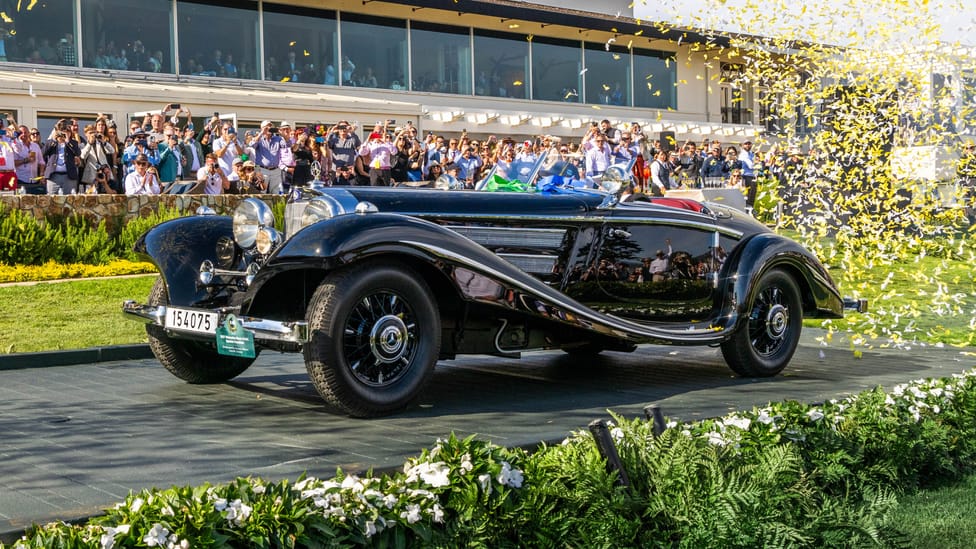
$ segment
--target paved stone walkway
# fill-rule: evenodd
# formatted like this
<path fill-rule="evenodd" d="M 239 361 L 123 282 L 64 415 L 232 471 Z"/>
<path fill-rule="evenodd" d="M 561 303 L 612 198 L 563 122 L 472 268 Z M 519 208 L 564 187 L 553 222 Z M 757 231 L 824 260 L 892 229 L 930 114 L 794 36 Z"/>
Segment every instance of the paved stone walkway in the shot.
<path fill-rule="evenodd" d="M 782 377 L 752 381 L 733 377 L 717 349 L 647 346 L 631 354 L 607 353 L 584 365 L 559 352 L 530 353 L 520 361 L 478 356 L 440 363 L 427 390 L 415 406 L 397 416 L 362 421 L 338 415 L 324 407 L 307 376 L 300 355 L 264 353 L 255 365 L 231 383 L 207 386 L 188 385 L 171 376 L 153 359 L 0 371 L 0 534 L 6 541 L 32 523 L 89 516 L 123 499 L 129 491 L 150 487 L 221 482 L 245 475 L 293 479 L 303 472 L 329 478 L 337 467 L 353 471 L 401 467 L 403 460 L 452 432 L 462 436 L 475 434 L 505 446 L 533 446 L 542 441 L 556 442 L 611 410 L 627 416 L 640 416 L 645 405 L 659 403 L 667 415 L 687 419 L 712 416 L 785 398 L 817 402 L 881 385 L 886 386 L 923 377 L 939 377 L 976 367 L 976 356 L 968 350 L 916 346 L 909 350 L 869 350 L 856 360 L 842 338 L 823 348 L 814 339 L 820 332 L 806 329 L 800 350 Z"/>

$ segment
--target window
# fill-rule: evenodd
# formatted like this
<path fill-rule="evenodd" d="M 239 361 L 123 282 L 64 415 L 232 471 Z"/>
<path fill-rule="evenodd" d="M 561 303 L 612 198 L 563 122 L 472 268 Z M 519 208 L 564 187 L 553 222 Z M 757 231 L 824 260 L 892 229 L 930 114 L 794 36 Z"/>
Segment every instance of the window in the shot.
<path fill-rule="evenodd" d="M 578 103 L 582 101 L 582 53 L 579 42 L 537 37 L 532 41 L 532 72 L 533 86 L 532 99 L 571 102 Z"/>
<path fill-rule="evenodd" d="M 258 21 L 257 2 L 251 1 L 208 0 L 204 5 L 203 0 L 179 0 L 177 7 L 181 74 L 251 79 L 259 78 L 258 63 Z"/>
<path fill-rule="evenodd" d="M 584 98 L 584 102 L 604 105 L 627 106 L 631 105 L 631 77 L 630 54 L 625 46 L 610 46 L 609 51 L 604 44 L 587 43 L 585 47 L 585 63 L 586 71 L 584 77 L 586 94 Z"/>
<path fill-rule="evenodd" d="M 665 109 L 677 109 L 676 98 L 676 66 L 674 54 L 649 50 L 634 49 L 633 53 L 634 75 L 634 106 L 646 108 Z"/>
<path fill-rule="evenodd" d="M 8 61 L 55 65 L 77 66 L 78 57 L 74 26 L 75 13 L 73 0 L 47 0 L 43 2 L 16 2 L 12 0 L 3 0 L 0 4 L 6 17 L 0 20 L 0 60 Z"/>
<path fill-rule="evenodd" d="M 412 90 L 419 91 L 462 94 L 471 94 L 472 67 L 470 29 L 465 27 L 456 27 L 416 22 L 412 22 L 411 29 Z"/>
<path fill-rule="evenodd" d="M 377 88 L 407 89 L 407 38 L 405 21 L 401 20 L 342 13 L 340 29 L 342 44 L 342 57 L 339 73 L 341 85 Z"/>
<path fill-rule="evenodd" d="M 751 122 L 751 109 L 749 109 L 746 90 L 741 85 L 744 75 L 744 70 L 741 64 L 722 63 L 720 78 L 722 123 L 743 124 Z"/>
<path fill-rule="evenodd" d="M 338 38 L 336 15 L 334 11 L 324 11 L 264 3 L 264 39 L 265 73 L 267 79 L 280 81 L 306 83 L 338 85 L 338 75 L 335 68 L 337 60 Z"/>
<path fill-rule="evenodd" d="M 130 0 L 87 0 L 81 3 L 82 33 L 84 49 L 83 66 L 109 70 L 124 70 L 173 74 L 173 43 L 171 2 L 144 3 L 135 9 Z M 125 14 L 125 24 L 119 24 L 119 14 Z"/>
<path fill-rule="evenodd" d="M 507 97 L 523 99 L 527 96 L 528 81 L 529 43 L 525 36 L 507 33 L 474 30 L 475 95 L 501 97 Z"/>

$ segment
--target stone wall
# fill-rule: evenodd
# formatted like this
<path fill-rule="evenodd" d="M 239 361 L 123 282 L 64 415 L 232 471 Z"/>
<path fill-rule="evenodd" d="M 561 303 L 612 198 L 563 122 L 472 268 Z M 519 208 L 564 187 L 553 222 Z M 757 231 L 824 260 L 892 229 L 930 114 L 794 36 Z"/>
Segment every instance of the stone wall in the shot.
<path fill-rule="evenodd" d="M 120 224 L 124 225 L 130 219 L 147 216 L 161 205 L 171 208 L 178 208 L 186 214 L 192 214 L 201 205 L 211 206 L 218 214 L 229 214 L 246 195 L 146 195 L 134 196 L 101 194 L 103 195 L 1 195 L 0 199 L 3 209 L 19 209 L 32 214 L 37 218 L 43 220 L 50 216 L 68 217 L 74 214 L 79 214 L 96 224 L 102 220 L 106 220 L 106 229 L 113 235 Z M 285 200 L 284 196 L 257 195 L 272 207 L 274 202 Z"/>

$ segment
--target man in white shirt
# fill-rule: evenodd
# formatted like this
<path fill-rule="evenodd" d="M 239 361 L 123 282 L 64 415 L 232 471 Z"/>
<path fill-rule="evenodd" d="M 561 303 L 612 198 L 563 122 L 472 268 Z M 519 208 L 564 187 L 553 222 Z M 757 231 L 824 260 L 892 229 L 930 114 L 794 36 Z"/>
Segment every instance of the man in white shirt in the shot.
<path fill-rule="evenodd" d="M 197 181 L 204 185 L 203 192 L 208 195 L 219 195 L 230 188 L 230 181 L 218 164 L 218 159 L 216 153 L 210 153 L 206 155 L 205 165 L 198 170 L 197 175 Z"/>
<path fill-rule="evenodd" d="M 218 161 L 218 165 L 225 175 L 229 175 L 233 170 L 233 159 L 239 157 L 245 152 L 243 146 L 238 138 L 235 128 L 228 122 L 224 122 L 221 127 L 221 135 L 212 144 L 212 150 L 216 154 Z"/>
<path fill-rule="evenodd" d="M 610 165 L 611 155 L 611 149 L 607 142 L 606 136 L 601 133 L 596 133 L 592 139 L 583 143 L 582 147 L 585 152 L 585 174 L 589 177 L 597 177 L 602 175 Z"/>
<path fill-rule="evenodd" d="M 148 156 L 140 153 L 136 157 L 134 161 L 134 170 L 126 176 L 124 185 L 126 195 L 158 195 L 160 192 L 160 186 L 155 167 L 151 167 Z"/>

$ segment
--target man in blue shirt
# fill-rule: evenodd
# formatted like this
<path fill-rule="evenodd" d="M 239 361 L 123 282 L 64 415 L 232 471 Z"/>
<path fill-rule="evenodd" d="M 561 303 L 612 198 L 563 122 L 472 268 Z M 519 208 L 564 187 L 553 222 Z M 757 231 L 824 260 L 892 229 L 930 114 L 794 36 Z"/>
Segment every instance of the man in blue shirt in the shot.
<path fill-rule="evenodd" d="M 266 120 L 261 123 L 261 132 L 253 144 L 255 161 L 268 186 L 268 194 L 280 194 L 283 180 L 280 168 L 282 148 L 286 146 L 285 141 L 278 134 L 278 130 L 270 121 Z"/>

